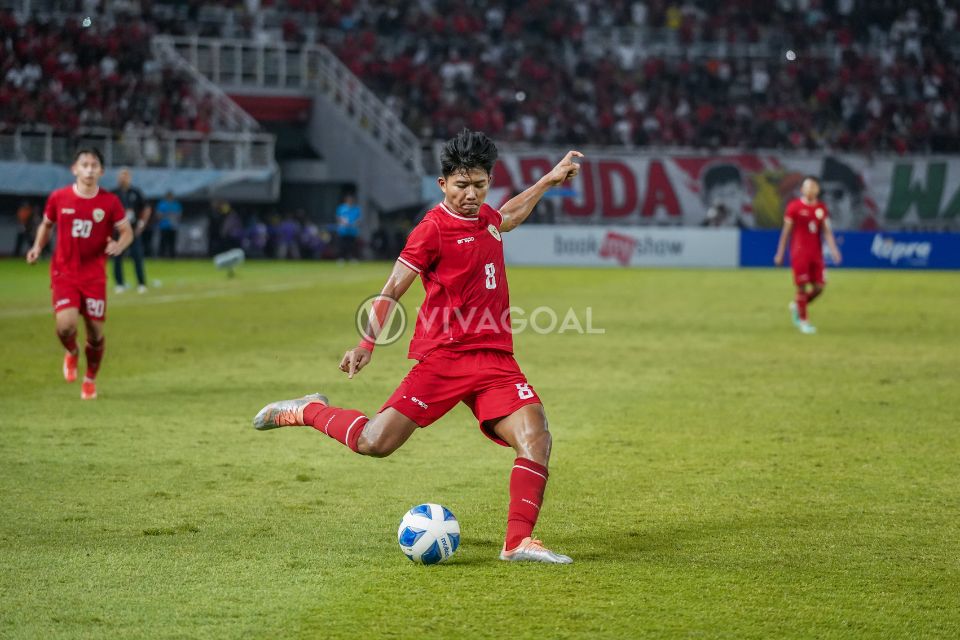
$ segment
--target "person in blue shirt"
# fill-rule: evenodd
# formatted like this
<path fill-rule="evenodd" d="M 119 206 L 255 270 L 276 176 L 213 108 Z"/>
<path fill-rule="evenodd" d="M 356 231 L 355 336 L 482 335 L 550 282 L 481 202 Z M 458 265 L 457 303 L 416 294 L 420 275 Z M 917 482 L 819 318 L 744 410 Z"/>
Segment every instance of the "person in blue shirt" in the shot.
<path fill-rule="evenodd" d="M 159 257 L 165 257 L 174 258 L 176 253 L 176 245 L 177 233 L 182 217 L 182 204 L 174 198 L 172 191 L 168 191 L 163 199 L 158 202 L 155 209 L 158 219 L 158 227 L 160 231 L 160 238 Z"/>
<path fill-rule="evenodd" d="M 348 259 L 357 260 L 359 256 L 358 238 L 360 221 L 362 216 L 360 208 L 356 203 L 356 199 L 353 193 L 346 193 L 342 203 L 336 208 L 337 232 L 339 240 L 339 261 Z"/>

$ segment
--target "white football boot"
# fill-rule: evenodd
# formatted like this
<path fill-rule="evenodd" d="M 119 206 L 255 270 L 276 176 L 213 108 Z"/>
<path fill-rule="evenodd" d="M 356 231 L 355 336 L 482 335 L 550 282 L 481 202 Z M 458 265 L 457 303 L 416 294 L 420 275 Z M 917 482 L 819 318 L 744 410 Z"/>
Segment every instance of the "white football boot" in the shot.
<path fill-rule="evenodd" d="M 259 411 L 253 421 L 254 428 L 258 430 L 268 430 L 286 426 L 305 426 L 303 415 L 304 410 L 309 404 L 319 402 L 329 406 L 328 398 L 322 394 L 314 393 L 297 399 L 277 401 L 269 404 Z"/>
<path fill-rule="evenodd" d="M 536 562 L 558 564 L 570 564 L 574 561 L 568 556 L 556 553 L 544 547 L 541 541 L 530 537 L 523 539 L 519 545 L 511 551 L 503 550 L 499 556 L 500 560 L 515 562 Z"/>

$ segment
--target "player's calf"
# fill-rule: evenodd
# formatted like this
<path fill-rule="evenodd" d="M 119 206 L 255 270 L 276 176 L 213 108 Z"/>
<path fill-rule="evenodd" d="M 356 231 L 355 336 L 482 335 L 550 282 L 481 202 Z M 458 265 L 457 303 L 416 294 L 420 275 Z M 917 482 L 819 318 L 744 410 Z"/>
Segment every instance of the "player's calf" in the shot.
<path fill-rule="evenodd" d="M 824 284 L 815 284 L 812 290 L 807 293 L 807 303 L 813 302 L 817 297 L 821 295 L 824 289 Z"/>
<path fill-rule="evenodd" d="M 355 451 L 363 455 L 379 458 L 387 457 L 402 446 L 418 427 L 414 421 L 390 406 L 365 424 L 358 436 Z"/>
<path fill-rule="evenodd" d="M 85 375 L 85 380 L 95 380 L 102 362 L 105 349 L 105 339 L 101 332 L 99 339 L 89 334 L 85 349 L 85 354 L 87 363 L 87 367 Z"/>

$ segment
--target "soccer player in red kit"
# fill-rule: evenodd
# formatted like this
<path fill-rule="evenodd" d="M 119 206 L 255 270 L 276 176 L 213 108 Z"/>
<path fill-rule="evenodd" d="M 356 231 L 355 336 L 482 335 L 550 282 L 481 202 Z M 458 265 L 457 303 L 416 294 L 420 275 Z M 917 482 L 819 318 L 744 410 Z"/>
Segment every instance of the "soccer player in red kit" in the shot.
<path fill-rule="evenodd" d="M 801 185 L 801 197 L 790 201 L 785 209 L 783 226 L 774 260 L 776 265 L 782 265 L 787 238 L 791 237 L 791 263 L 796 289 L 796 299 L 789 306 L 794 323 L 803 334 L 813 334 L 817 331 L 808 321 L 807 306 L 821 294 L 825 286 L 822 241 L 825 237 L 833 262 L 839 265 L 841 258 L 830 223 L 828 209 L 819 199 L 820 187 L 818 179 L 811 176 L 804 179 Z"/>
<path fill-rule="evenodd" d="M 57 334 L 66 351 L 63 363 L 63 374 L 68 383 L 76 380 L 79 352 L 77 342 L 78 316 L 84 316 L 87 338 L 85 350 L 87 368 L 81 387 L 81 399 L 95 399 L 97 395 L 95 381 L 105 349 L 103 326 L 106 318 L 106 257 L 119 255 L 133 240 L 133 232 L 118 197 L 98 187 L 103 173 L 103 157 L 96 148 L 84 148 L 76 153 L 71 170 L 76 179 L 74 184 L 55 191 L 49 196 L 34 243 L 26 257 L 28 264 L 36 263 L 50 238 L 53 227 L 57 227 L 56 243 L 51 264 L 51 287 Z M 119 238 L 113 239 L 114 229 L 119 230 Z"/>
<path fill-rule="evenodd" d="M 442 176 L 437 181 L 445 196 L 412 231 L 374 307 L 364 340 L 344 355 L 339 367 L 351 378 L 370 363 L 375 340 L 395 304 L 419 275 L 426 292 L 409 350 L 409 357 L 418 361 L 377 414 L 369 418 L 359 411 L 335 407 L 319 394 L 268 404 L 254 419 L 254 427 L 261 430 L 294 425 L 309 425 L 363 455 L 385 457 L 397 449 L 419 428 L 429 426 L 462 401 L 474 412 L 482 432 L 496 443 L 513 448 L 516 453 L 509 479 L 510 498 L 505 543 L 499 558 L 508 561 L 533 561 L 564 564 L 572 562 L 569 557 L 553 552 L 532 536 L 543 500 L 552 440 L 543 406 L 514 359 L 508 293 L 501 235 L 523 223 L 547 190 L 577 176 L 579 151 L 570 151 L 548 174 L 497 210 L 485 204 L 497 155 L 495 144 L 484 134 L 465 130 L 445 144 L 441 153 Z"/>

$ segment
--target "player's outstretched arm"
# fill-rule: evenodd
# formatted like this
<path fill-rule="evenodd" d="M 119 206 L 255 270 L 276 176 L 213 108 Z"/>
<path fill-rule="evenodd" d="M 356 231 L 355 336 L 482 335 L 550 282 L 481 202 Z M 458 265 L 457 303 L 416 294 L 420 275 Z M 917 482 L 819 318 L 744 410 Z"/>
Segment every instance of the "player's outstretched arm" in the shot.
<path fill-rule="evenodd" d="M 842 260 L 842 256 L 838 248 L 835 237 L 832 230 L 832 225 L 829 219 L 826 219 L 824 226 L 824 231 L 828 247 L 828 249 L 835 264 L 839 265 Z"/>
<path fill-rule="evenodd" d="M 340 362 L 339 368 L 351 378 L 371 361 L 374 347 L 377 338 L 390 317 L 395 306 L 406 292 L 417 277 L 417 273 L 399 261 L 397 261 L 379 296 L 372 304 L 368 324 L 364 332 L 364 338 L 358 346 L 347 351 Z"/>
<path fill-rule="evenodd" d="M 585 154 L 571 149 L 556 166 L 533 185 L 505 203 L 501 208 L 500 212 L 503 218 L 500 227 L 500 231 L 505 232 L 512 230 L 525 221 L 547 190 L 575 177 L 579 173 L 580 165 L 574 162 L 574 158 L 583 158 Z"/>
<path fill-rule="evenodd" d="M 778 266 L 782 265 L 783 263 L 784 254 L 787 240 L 791 232 L 793 224 L 792 220 L 788 219 L 784 219 L 783 227 L 781 232 L 775 257 L 774 258 L 774 263 Z"/>
<path fill-rule="evenodd" d="M 37 231 L 33 246 L 28 251 L 26 255 L 26 260 L 28 264 L 35 264 L 49 241 L 53 224 L 45 216 Z"/>
<path fill-rule="evenodd" d="M 114 240 L 112 237 L 107 243 L 105 253 L 110 256 L 116 256 L 121 254 L 132 242 L 134 238 L 133 230 L 130 222 L 125 220 L 117 226 L 120 234 L 118 239 Z"/>

